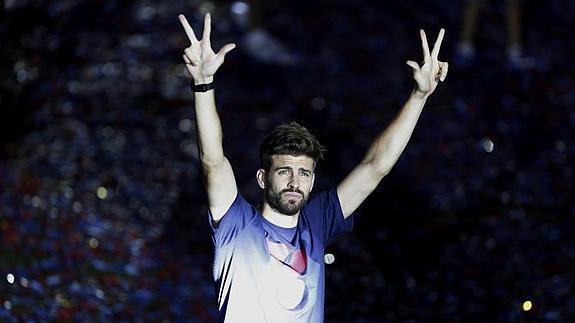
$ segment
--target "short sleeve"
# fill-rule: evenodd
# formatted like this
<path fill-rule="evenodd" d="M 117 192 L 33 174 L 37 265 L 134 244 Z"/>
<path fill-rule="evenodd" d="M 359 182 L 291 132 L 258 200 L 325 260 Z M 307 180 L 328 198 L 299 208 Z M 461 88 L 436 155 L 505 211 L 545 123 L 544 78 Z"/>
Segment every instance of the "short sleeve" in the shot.
<path fill-rule="evenodd" d="M 346 218 L 344 218 L 336 187 L 334 187 L 329 190 L 319 193 L 311 198 L 306 208 L 306 213 L 308 220 L 314 231 L 322 236 L 325 244 L 329 243 L 333 238 L 342 233 L 349 232 L 353 229 L 353 214 Z"/>
<path fill-rule="evenodd" d="M 240 193 L 238 193 L 234 201 L 224 215 L 221 220 L 216 223 L 214 223 L 212 216 L 208 209 L 210 227 L 212 230 L 212 238 L 216 248 L 224 246 L 231 241 L 244 230 L 246 226 L 253 222 L 257 215 L 257 210 L 250 204 L 246 201 Z"/>

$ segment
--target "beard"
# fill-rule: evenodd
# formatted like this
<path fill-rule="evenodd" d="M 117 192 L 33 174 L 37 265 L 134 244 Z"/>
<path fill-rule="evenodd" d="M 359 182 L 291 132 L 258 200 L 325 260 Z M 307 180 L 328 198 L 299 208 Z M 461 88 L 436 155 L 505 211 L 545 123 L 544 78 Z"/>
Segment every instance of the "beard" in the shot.
<path fill-rule="evenodd" d="M 288 189 L 277 192 L 272 189 L 270 184 L 265 192 L 265 201 L 269 204 L 271 208 L 282 214 L 290 216 L 296 215 L 307 202 L 307 197 L 301 190 L 297 189 Z M 302 198 L 298 201 L 300 202 L 288 198 L 282 199 L 282 195 L 289 192 L 289 193 L 300 193 Z"/>

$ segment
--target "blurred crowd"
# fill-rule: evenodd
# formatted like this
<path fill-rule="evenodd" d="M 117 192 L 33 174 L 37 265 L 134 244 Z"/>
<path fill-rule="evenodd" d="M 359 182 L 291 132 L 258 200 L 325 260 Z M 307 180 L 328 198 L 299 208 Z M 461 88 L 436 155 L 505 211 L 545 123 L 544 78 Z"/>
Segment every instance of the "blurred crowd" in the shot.
<path fill-rule="evenodd" d="M 188 41 L 176 18 L 182 12 L 199 28 L 204 11 L 213 13 L 212 43 L 216 49 L 228 42 L 238 42 L 216 77 L 216 93 L 224 130 L 225 150 L 234 167 L 239 188 L 255 204 L 261 197 L 253 177 L 259 165 L 258 143 L 276 124 L 295 119 L 310 128 L 330 150 L 318 170 L 317 189 L 333 186 L 360 161 L 373 138 L 391 121 L 414 86 L 406 59 L 422 59 L 418 28 L 425 28 L 431 41 L 441 26 L 448 30 L 439 59 L 451 62 L 449 76 L 429 100 L 407 150 L 377 190 L 360 209 L 353 233 L 341 237 L 328 251 L 336 258 L 327 268 L 326 322 L 567 322 L 575 320 L 575 177 L 575 92 L 573 46 L 570 37 L 575 2 L 522 0 L 523 65 L 507 59 L 505 44 L 504 6 L 497 1 L 482 1 L 493 7 L 479 20 L 472 57 L 458 57 L 457 42 L 463 10 L 461 1 L 267 1 L 257 35 L 249 27 L 250 11 L 257 3 L 236 1 L 72 0 L 63 1 L 5 0 L 0 2 L 0 322 L 88 321 L 115 322 L 213 322 L 217 311 L 211 275 L 212 248 L 195 137 L 192 99 L 181 55 Z"/>

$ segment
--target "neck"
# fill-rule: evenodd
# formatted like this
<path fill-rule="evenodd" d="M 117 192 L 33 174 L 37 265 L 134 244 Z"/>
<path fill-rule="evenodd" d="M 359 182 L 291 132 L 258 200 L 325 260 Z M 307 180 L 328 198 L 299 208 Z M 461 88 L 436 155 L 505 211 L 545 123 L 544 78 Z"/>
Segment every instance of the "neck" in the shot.
<path fill-rule="evenodd" d="M 287 228 L 292 228 L 296 226 L 298 222 L 299 216 L 299 211 L 293 215 L 287 215 L 280 213 L 275 210 L 268 204 L 264 202 L 261 209 L 263 217 L 271 223 L 280 227 Z"/>

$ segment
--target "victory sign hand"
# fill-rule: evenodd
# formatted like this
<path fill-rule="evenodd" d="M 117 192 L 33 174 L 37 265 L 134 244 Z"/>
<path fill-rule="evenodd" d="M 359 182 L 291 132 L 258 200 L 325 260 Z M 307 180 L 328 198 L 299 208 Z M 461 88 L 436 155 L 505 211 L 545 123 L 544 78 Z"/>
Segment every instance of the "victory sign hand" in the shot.
<path fill-rule="evenodd" d="M 438 56 L 445 31 L 442 27 L 430 54 L 430 52 L 425 32 L 420 29 L 420 34 L 422 43 L 424 60 L 423 61 L 423 65 L 420 67 L 417 62 L 410 60 L 406 62 L 413 70 L 413 75 L 417 85 L 416 91 L 426 97 L 433 93 L 439 82 L 445 80 L 448 70 L 448 63 L 439 61 Z"/>
<path fill-rule="evenodd" d="M 185 49 L 183 57 L 188 71 L 194 80 L 195 84 L 201 84 L 212 83 L 214 75 L 223 62 L 226 54 L 235 48 L 235 44 L 229 43 L 222 47 L 218 53 L 213 52 L 210 41 L 211 25 L 211 17 L 208 12 L 204 18 L 204 27 L 201 41 L 197 39 L 193 30 L 184 15 L 179 15 L 178 17 L 191 43 L 191 45 Z"/>

